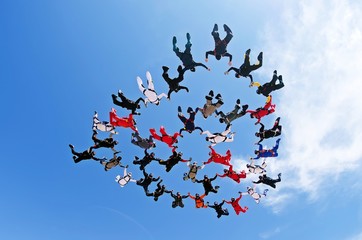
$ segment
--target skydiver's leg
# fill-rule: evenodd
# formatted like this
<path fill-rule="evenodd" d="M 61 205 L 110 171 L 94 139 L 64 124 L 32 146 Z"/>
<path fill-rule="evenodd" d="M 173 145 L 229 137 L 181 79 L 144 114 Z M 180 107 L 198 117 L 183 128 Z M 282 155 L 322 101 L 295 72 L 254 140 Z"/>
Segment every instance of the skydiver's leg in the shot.
<path fill-rule="evenodd" d="M 185 52 L 183 53 L 190 54 L 191 54 L 191 48 L 192 44 L 191 41 L 191 37 L 189 33 L 186 34 L 187 42 L 185 46 Z"/>
<path fill-rule="evenodd" d="M 124 103 L 119 101 L 118 100 L 116 95 L 112 94 L 112 100 L 115 105 L 122 107 L 124 107 Z"/>
<path fill-rule="evenodd" d="M 149 197 L 154 196 L 154 193 L 152 193 L 146 192 L 146 196 L 151 196 Z"/>
<path fill-rule="evenodd" d="M 164 127 L 160 127 L 160 132 L 162 136 L 167 136 L 168 134 L 167 135 L 166 131 Z"/>
<path fill-rule="evenodd" d="M 179 207 L 184 208 L 184 206 L 183 202 L 180 202 L 179 205 Z"/>
<path fill-rule="evenodd" d="M 212 32 L 211 33 L 211 34 L 213 37 L 215 44 L 219 44 L 217 43 L 221 42 L 221 40 L 219 36 L 218 29 L 218 28 L 217 24 L 215 24 Z"/>
<path fill-rule="evenodd" d="M 155 129 L 151 129 L 149 130 L 153 138 L 160 141 L 161 139 L 161 137 L 156 133 Z"/>
<path fill-rule="evenodd" d="M 137 77 L 137 81 L 139 89 L 143 94 L 146 89 L 143 84 L 142 79 L 139 77 Z"/>
<path fill-rule="evenodd" d="M 174 200 L 172 203 L 172 208 L 176 208 L 177 206 L 176 202 Z"/>
<path fill-rule="evenodd" d="M 223 39 L 225 40 L 223 40 L 226 45 L 229 43 L 233 36 L 231 29 L 225 24 L 224 25 L 224 29 L 227 33 L 226 37 Z"/>
<path fill-rule="evenodd" d="M 154 86 L 152 77 L 150 73 L 150 72 L 147 71 L 146 74 L 147 81 L 148 85 L 148 89 L 154 91 Z"/>
<path fill-rule="evenodd" d="M 273 149 L 276 153 L 279 147 L 279 143 L 281 139 L 280 138 L 276 140 L 276 144 L 273 148 Z"/>
<path fill-rule="evenodd" d="M 275 85 L 276 84 L 276 80 L 278 79 L 277 75 L 277 71 L 276 70 L 273 72 L 273 76 L 271 81 L 270 82 L 271 85 Z"/>
<path fill-rule="evenodd" d="M 183 89 L 187 91 L 188 93 L 189 91 L 190 90 L 186 87 L 184 86 L 180 86 L 179 85 L 178 90 L 182 90 Z"/>
<path fill-rule="evenodd" d="M 174 90 L 170 88 L 167 95 L 167 98 L 170 99 L 171 94 L 173 91 Z"/>
<path fill-rule="evenodd" d="M 202 128 L 197 126 L 197 128 L 196 126 L 194 130 L 199 130 L 201 135 L 203 131 Z"/>
<path fill-rule="evenodd" d="M 184 73 L 183 69 L 181 65 L 179 65 L 177 69 L 177 70 L 179 74 L 177 78 L 177 79 L 174 80 L 178 83 L 179 83 L 184 80 Z"/>
<path fill-rule="evenodd" d="M 250 51 L 252 50 L 248 49 L 245 53 L 244 57 L 244 61 L 243 66 L 246 68 L 250 67 Z"/>
<path fill-rule="evenodd" d="M 185 116 L 184 118 L 184 116 L 180 111 L 178 114 L 179 119 L 185 124 L 187 120 Z"/>
<path fill-rule="evenodd" d="M 275 121 L 274 125 L 273 126 L 272 130 L 276 130 L 277 129 L 281 126 L 279 126 L 280 117 L 278 117 Z"/>
<path fill-rule="evenodd" d="M 169 76 L 168 74 L 168 70 L 169 68 L 165 66 L 161 67 L 163 68 L 163 72 L 162 76 L 168 85 L 170 85 L 171 81 L 172 81 Z"/>

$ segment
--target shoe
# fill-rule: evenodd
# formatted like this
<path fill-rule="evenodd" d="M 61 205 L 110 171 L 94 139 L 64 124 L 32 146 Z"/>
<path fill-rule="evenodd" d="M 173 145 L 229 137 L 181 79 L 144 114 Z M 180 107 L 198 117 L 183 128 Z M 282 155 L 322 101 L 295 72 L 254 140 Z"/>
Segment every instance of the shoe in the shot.
<path fill-rule="evenodd" d="M 231 29 L 225 24 L 222 26 L 224 27 L 224 31 L 228 33 L 232 33 Z"/>
<path fill-rule="evenodd" d="M 241 103 L 240 99 L 237 99 L 236 103 L 239 104 Z"/>
<path fill-rule="evenodd" d="M 189 43 L 191 38 L 191 37 L 189 33 L 188 34 L 187 32 L 186 37 L 188 41 Z"/>
<path fill-rule="evenodd" d="M 209 95 L 209 96 L 213 97 L 214 95 L 214 94 L 213 90 L 210 90 Z"/>
<path fill-rule="evenodd" d="M 190 106 L 189 108 L 188 106 L 187 113 L 189 113 L 193 112 L 193 110 Z"/>
<path fill-rule="evenodd" d="M 279 117 L 275 120 L 279 122 L 280 121 L 280 117 Z"/>
<path fill-rule="evenodd" d="M 214 24 L 213 32 L 217 32 L 218 30 L 218 25 L 216 24 Z"/>
<path fill-rule="evenodd" d="M 182 112 L 181 106 L 178 106 L 178 112 Z"/>
<path fill-rule="evenodd" d="M 183 69 L 181 65 L 179 65 L 177 69 L 178 72 L 181 73 Z"/>
<path fill-rule="evenodd" d="M 219 186 L 215 186 L 215 190 L 219 189 L 221 187 Z"/>
<path fill-rule="evenodd" d="M 170 69 L 166 66 L 162 66 L 163 71 L 166 72 Z"/>
<path fill-rule="evenodd" d="M 123 95 L 123 92 L 120 90 L 118 90 L 118 96 Z"/>
<path fill-rule="evenodd" d="M 278 80 L 279 78 L 280 83 L 283 83 L 282 75 L 279 75 Z"/>
<path fill-rule="evenodd" d="M 279 173 L 278 176 L 278 178 L 281 178 L 281 173 Z"/>
<path fill-rule="evenodd" d="M 277 75 L 277 70 L 274 70 L 273 73 L 275 75 Z"/>
<path fill-rule="evenodd" d="M 69 147 L 72 149 L 75 147 L 71 144 L 69 144 Z"/>
<path fill-rule="evenodd" d="M 172 40 L 174 47 L 176 45 L 177 41 L 176 37 L 174 35 L 173 40 L 173 42 Z"/>
<path fill-rule="evenodd" d="M 218 93 L 215 98 L 219 100 L 222 99 L 221 94 Z"/>
<path fill-rule="evenodd" d="M 248 56 L 249 56 L 251 51 L 251 49 L 249 49 L 244 53 Z"/>
<path fill-rule="evenodd" d="M 243 105 L 242 108 L 244 112 L 248 109 L 248 105 L 246 104 L 247 105 Z"/>

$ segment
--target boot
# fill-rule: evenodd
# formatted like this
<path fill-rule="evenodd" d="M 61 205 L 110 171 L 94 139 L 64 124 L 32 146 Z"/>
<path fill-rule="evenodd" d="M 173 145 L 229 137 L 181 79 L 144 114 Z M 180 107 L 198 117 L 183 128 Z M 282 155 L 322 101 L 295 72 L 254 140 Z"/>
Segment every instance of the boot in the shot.
<path fill-rule="evenodd" d="M 218 30 L 218 25 L 216 24 L 214 24 L 213 32 L 217 32 Z"/>
<path fill-rule="evenodd" d="M 225 24 L 223 25 L 225 32 L 230 33 L 232 33 L 231 29 Z"/>

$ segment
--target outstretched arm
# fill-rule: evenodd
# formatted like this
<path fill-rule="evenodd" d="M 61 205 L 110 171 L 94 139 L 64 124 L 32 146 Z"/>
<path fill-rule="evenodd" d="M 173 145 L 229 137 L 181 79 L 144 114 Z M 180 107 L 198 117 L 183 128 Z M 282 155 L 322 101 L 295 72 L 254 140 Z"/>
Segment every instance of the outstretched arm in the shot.
<path fill-rule="evenodd" d="M 236 72 L 237 74 L 238 72 L 239 69 L 238 69 L 234 67 L 230 67 L 226 72 L 223 73 L 226 75 L 232 70 Z"/>

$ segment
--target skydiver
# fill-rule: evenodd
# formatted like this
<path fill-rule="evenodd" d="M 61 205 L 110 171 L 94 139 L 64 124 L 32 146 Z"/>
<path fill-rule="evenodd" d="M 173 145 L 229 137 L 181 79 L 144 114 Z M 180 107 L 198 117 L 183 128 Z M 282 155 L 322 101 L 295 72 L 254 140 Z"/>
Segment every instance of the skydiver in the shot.
<path fill-rule="evenodd" d="M 139 102 L 142 101 L 145 105 L 145 103 L 144 99 L 140 97 L 135 101 L 129 100 L 131 99 L 126 98 L 121 90 L 119 90 L 118 93 L 118 97 L 120 97 L 121 101 L 118 100 L 116 95 L 114 94 L 112 94 L 112 100 L 114 104 L 123 108 L 125 108 L 132 111 L 131 113 L 135 115 L 141 115 L 135 110 L 140 109 L 140 107 Z"/>
<path fill-rule="evenodd" d="M 145 178 L 142 178 L 136 181 L 136 184 L 141 186 L 145 189 L 144 190 L 146 194 L 148 192 L 148 188 L 151 183 L 159 180 L 160 178 L 161 177 L 154 178 L 152 174 L 153 173 L 146 173 L 144 169 L 142 170 L 144 177 Z"/>
<path fill-rule="evenodd" d="M 229 57 L 229 66 L 233 65 L 232 64 L 232 55 L 227 52 L 227 46 L 233 36 L 233 34 L 230 28 L 225 24 L 223 25 L 224 29 L 224 30 L 227 34 L 225 38 L 221 41 L 218 31 L 218 26 L 216 23 L 211 34 L 214 38 L 215 46 L 214 50 L 206 52 L 205 62 L 208 62 L 208 55 L 214 55 L 217 60 L 220 60 L 222 56 L 223 57 Z"/>
<path fill-rule="evenodd" d="M 187 112 L 188 114 L 189 112 L 189 117 L 188 119 L 183 115 L 182 110 L 180 106 L 178 106 L 178 118 L 183 122 L 184 126 L 184 127 L 179 130 L 179 134 L 182 134 L 183 131 L 187 131 L 187 132 L 191 133 L 196 129 L 200 131 L 200 133 L 203 132 L 202 128 L 197 126 L 196 128 L 194 123 L 195 117 L 198 111 L 198 109 L 197 107 L 195 111 L 190 107 L 188 107 Z"/>
<path fill-rule="evenodd" d="M 108 161 L 108 162 L 104 160 L 101 160 L 100 163 L 101 164 L 104 166 L 104 170 L 107 171 L 108 171 L 112 168 L 117 166 L 124 167 L 121 163 L 122 157 L 120 156 L 116 156 L 118 155 L 116 154 L 120 152 L 115 152 L 114 151 L 113 158 Z"/>
<path fill-rule="evenodd" d="M 272 104 L 272 97 L 270 94 L 269 97 L 267 99 L 266 103 L 264 107 L 260 107 L 255 110 L 246 110 L 247 113 L 250 113 L 250 117 L 252 118 L 256 118 L 257 120 L 257 122 L 255 124 L 255 125 L 259 123 L 262 117 L 266 116 L 274 112 L 275 112 L 275 104 Z"/>
<path fill-rule="evenodd" d="M 217 109 L 221 107 L 224 103 L 220 94 L 217 94 L 215 98 L 217 99 L 217 101 L 216 103 L 212 103 L 213 97 L 214 97 L 214 93 L 211 89 L 209 93 L 206 97 L 205 95 L 206 101 L 206 102 L 203 107 L 204 108 L 196 108 L 196 112 L 198 109 L 202 113 L 204 118 L 206 119 L 207 117 L 212 115 Z"/>
<path fill-rule="evenodd" d="M 133 119 L 133 115 L 131 114 L 130 113 L 128 117 L 121 117 L 117 116 L 116 111 L 114 108 L 112 108 L 110 114 L 110 122 L 113 126 L 117 126 L 127 128 L 131 128 L 133 131 L 138 132 L 136 121 Z"/>
<path fill-rule="evenodd" d="M 275 122 L 272 128 L 267 130 L 264 130 L 264 126 L 261 122 L 259 123 L 261 126 L 259 130 L 259 132 L 255 133 L 255 136 L 260 138 L 260 140 L 256 143 L 260 143 L 265 139 L 271 138 L 273 137 L 280 136 L 282 131 L 282 126 L 280 125 L 279 124 L 280 117 L 278 117 L 275 121 Z"/>
<path fill-rule="evenodd" d="M 147 151 L 147 149 L 145 149 L 144 152 L 145 156 L 140 160 L 139 159 L 136 155 L 135 157 L 135 161 L 134 159 L 133 164 L 140 165 L 140 170 L 144 170 L 147 165 L 153 161 L 159 161 L 162 159 L 156 158 L 155 157 L 155 153 L 153 152 L 149 154 Z"/>
<path fill-rule="evenodd" d="M 202 183 L 205 191 L 205 195 L 208 195 L 209 193 L 210 192 L 217 193 L 219 188 L 219 186 L 215 186 L 215 188 L 213 187 L 211 182 L 214 181 L 217 177 L 217 175 L 216 175 L 212 178 L 208 178 L 208 176 L 206 175 L 204 175 L 204 179 L 200 180 L 195 179 L 197 183 Z"/>
<path fill-rule="evenodd" d="M 274 70 L 273 75 L 273 77 L 271 81 L 266 83 L 262 85 L 258 82 L 252 82 L 250 85 L 250 87 L 255 86 L 259 87 L 258 88 L 256 92 L 257 94 L 261 94 L 265 96 L 266 97 L 268 97 L 271 92 L 282 88 L 284 87 L 284 84 L 282 79 L 282 75 L 277 76 L 277 72 L 278 71 Z M 277 84 L 276 85 L 276 80 L 279 80 L 279 83 Z"/>
<path fill-rule="evenodd" d="M 234 120 L 243 116 L 246 114 L 246 110 L 248 109 L 248 105 L 246 104 L 241 107 L 240 104 L 240 99 L 237 99 L 236 104 L 233 111 L 232 109 L 232 111 L 225 114 L 221 111 L 219 111 L 215 110 L 216 116 L 220 116 L 219 121 L 221 123 L 229 124 Z"/>
<path fill-rule="evenodd" d="M 263 52 L 260 52 L 257 58 L 258 59 L 258 63 L 253 65 L 250 65 L 250 56 L 249 58 L 250 52 L 252 50 L 248 49 L 245 53 L 244 58 L 244 62 L 238 69 L 234 67 L 230 67 L 224 74 L 226 75 L 232 70 L 236 72 L 235 75 L 236 78 L 245 77 L 249 77 L 250 79 L 250 84 L 254 83 L 253 82 L 253 78 L 251 74 L 250 73 L 255 70 L 261 67 L 263 63 Z"/>
<path fill-rule="evenodd" d="M 166 192 L 168 192 L 168 190 L 166 190 L 165 185 L 161 185 L 161 184 L 163 180 L 162 179 L 157 183 L 157 187 L 154 192 L 151 193 L 149 192 L 146 193 L 146 196 L 154 197 L 154 201 L 158 201 L 158 198 Z"/>
<path fill-rule="evenodd" d="M 111 136 L 102 140 L 97 138 L 97 131 L 93 130 L 92 140 L 93 140 L 95 145 L 94 145 L 90 147 L 91 151 L 93 149 L 104 148 L 108 148 L 112 149 L 113 152 L 117 152 L 116 151 L 114 148 L 118 143 L 118 141 L 117 141 L 112 138 L 112 134 L 110 135 Z"/>
<path fill-rule="evenodd" d="M 276 188 L 276 184 L 274 184 L 281 181 L 281 173 L 278 174 L 278 179 L 273 179 L 269 177 L 265 174 L 259 176 L 259 180 L 257 181 L 253 181 L 254 184 L 258 184 L 262 183 L 267 185 L 273 188 Z"/>
<path fill-rule="evenodd" d="M 200 196 L 200 195 L 196 193 L 195 196 L 192 196 L 189 192 L 188 195 L 191 199 L 195 200 L 195 207 L 198 208 L 207 208 L 207 205 L 204 204 L 204 200 L 203 199 L 206 195 L 204 194 Z"/>
<path fill-rule="evenodd" d="M 276 142 L 275 146 L 271 149 L 263 149 L 263 145 L 259 143 L 259 149 L 254 151 L 254 152 L 256 155 L 256 157 L 250 159 L 255 159 L 271 157 L 276 157 L 278 156 L 278 152 L 277 151 L 279 147 L 279 143 L 281 139 L 280 138 L 276 140 Z"/>
<path fill-rule="evenodd" d="M 266 168 L 267 165 L 265 161 L 260 165 L 258 165 L 254 164 L 254 160 L 252 158 L 251 160 L 251 164 L 246 164 L 246 166 L 248 169 L 249 173 L 260 174 L 262 174 L 266 172 L 265 168 Z"/>
<path fill-rule="evenodd" d="M 153 137 L 151 134 L 148 139 L 146 138 L 142 138 L 139 134 L 139 132 L 133 132 L 132 135 L 131 143 L 144 149 L 151 149 L 156 147 L 156 145 L 154 141 L 153 142 Z"/>
<path fill-rule="evenodd" d="M 215 210 L 217 214 L 217 218 L 219 218 L 223 215 L 227 216 L 228 214 L 229 216 L 229 213 L 227 209 L 222 209 L 222 205 L 226 202 L 225 201 L 224 199 L 219 205 L 215 200 L 214 205 L 210 205 L 207 201 L 207 206 L 211 208 L 215 209 Z"/>
<path fill-rule="evenodd" d="M 69 146 L 71 149 L 72 154 L 76 156 L 73 156 L 73 159 L 75 163 L 78 163 L 83 160 L 94 160 L 98 161 L 103 160 L 108 160 L 105 158 L 99 158 L 95 157 L 95 152 L 90 148 L 86 150 L 81 153 L 77 152 L 74 150 L 74 146 L 71 144 L 69 144 Z"/>
<path fill-rule="evenodd" d="M 195 62 L 191 53 L 191 48 L 192 44 L 190 40 L 191 38 L 190 34 L 188 33 L 186 34 L 187 40 L 187 42 L 185 46 L 185 50 L 184 52 L 180 52 L 179 48 L 176 46 L 177 40 L 175 36 L 173 38 L 173 50 L 182 62 L 184 67 L 183 72 L 189 70 L 195 73 L 196 67 L 201 66 L 210 71 L 210 69 L 206 66 L 204 64 Z"/>
<path fill-rule="evenodd" d="M 228 124 L 224 132 L 218 133 L 212 133 L 208 131 L 208 130 L 201 133 L 202 134 L 207 134 L 206 141 L 208 141 L 211 143 L 211 146 L 214 146 L 219 143 L 224 142 L 232 142 L 234 139 L 235 132 L 231 133 L 231 124 Z"/>
<path fill-rule="evenodd" d="M 163 97 L 167 97 L 168 96 L 164 93 L 159 94 L 161 95 L 157 95 L 156 91 L 154 90 L 154 86 L 151 74 L 147 71 L 146 73 L 148 88 L 145 88 L 143 84 L 142 80 L 138 75 L 137 77 L 137 81 L 139 89 L 143 94 L 146 98 L 144 99 L 144 103 L 147 107 L 147 103 L 149 102 L 159 106 L 160 103 L 160 101 Z"/>
<path fill-rule="evenodd" d="M 132 173 L 130 172 L 127 173 L 127 171 L 128 165 L 126 166 L 122 166 L 124 169 L 124 175 L 122 178 L 121 175 L 117 175 L 115 179 L 115 181 L 121 186 L 119 187 L 124 187 L 126 185 L 130 182 L 137 182 L 136 180 L 132 178 Z"/>
<path fill-rule="evenodd" d="M 246 174 L 244 170 L 243 170 L 239 173 L 237 173 L 237 172 L 233 170 L 233 166 L 232 165 L 228 168 L 230 169 L 224 169 L 224 174 L 222 175 L 218 174 L 216 175 L 222 178 L 226 177 L 226 176 L 238 183 L 240 183 L 240 179 L 244 179 L 246 178 Z"/>
<path fill-rule="evenodd" d="M 106 121 L 100 121 L 98 118 L 98 113 L 95 111 L 93 118 L 93 123 L 92 130 L 98 130 L 106 132 L 109 132 L 113 134 L 119 134 L 115 131 L 115 127 L 108 122 Z"/>
<path fill-rule="evenodd" d="M 188 160 L 186 160 L 182 159 L 183 152 L 179 152 L 173 151 L 173 154 L 170 156 L 169 156 L 168 160 L 159 160 L 159 164 L 162 165 L 164 165 L 166 168 L 166 172 L 169 172 L 174 166 L 180 162 L 188 162 L 192 160 L 192 158 L 191 158 Z"/>
<path fill-rule="evenodd" d="M 255 185 L 252 187 L 247 187 L 247 192 L 245 193 L 240 193 L 242 192 L 238 192 L 243 195 L 247 194 L 251 196 L 255 201 L 258 204 L 259 203 L 261 198 L 264 197 L 266 197 L 266 195 L 268 191 L 268 189 L 265 189 L 263 193 L 264 194 L 261 194 L 255 191 Z"/>
<path fill-rule="evenodd" d="M 209 147 L 211 151 L 209 154 L 210 158 L 206 162 L 202 163 L 205 164 L 205 165 L 210 163 L 213 162 L 229 166 L 231 166 L 230 162 L 231 158 L 231 153 L 229 149 L 228 151 L 227 149 L 225 157 L 216 152 L 212 147 L 213 146 L 209 146 Z"/>
<path fill-rule="evenodd" d="M 248 208 L 246 205 L 244 208 L 239 205 L 239 202 L 242 197 L 242 192 L 239 192 L 240 195 L 237 199 L 233 198 L 232 197 L 230 201 L 226 201 L 226 200 L 224 201 L 228 204 L 231 204 L 233 208 L 234 209 L 236 214 L 238 215 L 241 213 L 239 212 L 245 213 L 248 209 Z"/>
<path fill-rule="evenodd" d="M 174 200 L 172 203 L 172 208 L 176 208 L 178 206 L 182 208 L 184 207 L 184 203 L 183 203 L 182 199 L 187 198 L 188 198 L 188 195 L 181 195 L 180 192 L 178 192 L 175 194 L 173 194 L 173 190 L 170 191 L 166 191 L 168 194 L 169 192 L 172 198 L 173 196 Z"/>
<path fill-rule="evenodd" d="M 187 162 L 187 166 L 189 167 L 189 171 L 188 173 L 184 173 L 184 174 L 183 180 L 187 181 L 185 180 L 191 179 L 192 182 L 196 182 L 196 175 L 199 169 L 200 170 L 202 169 L 206 166 L 204 165 L 198 166 L 196 162 L 195 162 L 192 164 L 189 163 L 191 162 Z"/>
<path fill-rule="evenodd" d="M 179 65 L 177 69 L 177 70 L 179 74 L 177 78 L 175 78 L 171 79 L 168 74 L 168 72 L 169 68 L 167 66 L 163 66 L 162 69 L 163 69 L 163 73 L 162 76 L 168 85 L 169 86 L 169 90 L 167 96 L 169 100 L 171 95 L 171 94 L 173 91 L 177 93 L 178 91 L 183 89 L 189 92 L 189 90 L 188 88 L 184 86 L 180 86 L 179 83 L 184 80 L 183 74 L 184 76 L 184 72 L 181 65 Z"/>
<path fill-rule="evenodd" d="M 164 126 L 161 126 L 160 129 L 161 136 L 157 134 L 155 129 L 153 129 L 153 128 L 149 130 L 154 139 L 158 140 L 167 144 L 174 152 L 176 148 L 178 147 L 174 145 L 178 143 L 178 139 L 177 139 L 180 135 L 182 138 L 182 135 L 177 132 L 175 132 L 172 136 L 167 134 L 166 130 L 165 130 Z"/>

